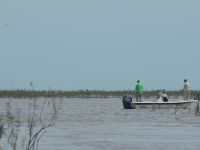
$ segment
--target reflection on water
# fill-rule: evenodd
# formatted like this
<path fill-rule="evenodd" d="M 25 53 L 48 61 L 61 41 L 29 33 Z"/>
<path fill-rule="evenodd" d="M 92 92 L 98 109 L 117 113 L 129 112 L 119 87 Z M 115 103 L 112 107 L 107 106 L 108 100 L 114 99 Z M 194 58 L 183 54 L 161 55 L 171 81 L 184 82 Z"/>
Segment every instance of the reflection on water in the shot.
<path fill-rule="evenodd" d="M 175 110 L 123 110 L 121 99 L 117 98 L 101 99 L 72 99 L 68 98 L 63 100 L 61 113 L 57 123 L 54 127 L 48 129 L 42 138 L 39 144 L 39 149 L 42 150 L 94 150 L 123 150 L 121 149 L 132 150 L 136 149 L 139 150 L 167 150 L 165 149 L 174 150 L 180 149 L 183 150 L 200 150 L 200 117 L 195 117 L 194 112 L 194 105 L 191 105 L 190 109 L 174 111 Z M 17 107 L 24 107 L 26 100 L 16 100 L 15 102 Z M 1 104 L 0 108 L 1 112 L 4 110 L 7 99 L 1 99 Z"/>

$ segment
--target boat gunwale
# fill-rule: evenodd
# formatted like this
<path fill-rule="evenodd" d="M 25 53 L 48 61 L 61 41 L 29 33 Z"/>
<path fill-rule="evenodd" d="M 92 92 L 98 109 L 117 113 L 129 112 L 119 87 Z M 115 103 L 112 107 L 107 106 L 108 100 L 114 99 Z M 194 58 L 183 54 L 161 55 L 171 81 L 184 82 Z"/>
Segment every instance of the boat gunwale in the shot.
<path fill-rule="evenodd" d="M 133 104 L 140 105 L 140 104 L 142 105 L 146 104 L 144 105 L 154 105 L 152 104 L 160 105 L 164 105 L 162 104 L 166 105 L 170 105 L 179 104 L 189 103 L 196 102 L 196 100 L 187 100 L 189 101 L 183 100 L 185 101 L 178 101 L 164 102 L 154 102 L 150 101 L 136 102 L 132 102 Z"/>

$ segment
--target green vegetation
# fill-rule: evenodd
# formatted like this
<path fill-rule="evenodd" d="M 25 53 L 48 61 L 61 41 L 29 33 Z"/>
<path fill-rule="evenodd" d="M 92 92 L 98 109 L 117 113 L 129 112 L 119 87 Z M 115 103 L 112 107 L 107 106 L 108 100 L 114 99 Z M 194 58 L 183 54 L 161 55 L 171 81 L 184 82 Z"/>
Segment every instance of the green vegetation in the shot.
<path fill-rule="evenodd" d="M 135 92 L 130 90 L 113 91 L 95 90 L 83 90 L 71 91 L 53 90 L 42 90 L 44 91 L 36 90 L 3 90 L 1 91 L 0 92 L 0 98 L 35 98 L 39 97 L 52 98 L 102 98 L 117 97 L 121 97 L 125 95 L 132 95 L 134 98 L 135 96 Z M 154 90 L 150 91 L 144 91 L 143 97 L 145 98 L 156 97 L 160 91 L 164 91 L 162 90 Z M 167 95 L 171 97 L 176 97 L 184 95 L 182 90 L 178 90 L 176 91 L 166 91 Z M 199 92 L 200 91 L 191 91 L 191 97 L 194 97 L 195 94 Z"/>

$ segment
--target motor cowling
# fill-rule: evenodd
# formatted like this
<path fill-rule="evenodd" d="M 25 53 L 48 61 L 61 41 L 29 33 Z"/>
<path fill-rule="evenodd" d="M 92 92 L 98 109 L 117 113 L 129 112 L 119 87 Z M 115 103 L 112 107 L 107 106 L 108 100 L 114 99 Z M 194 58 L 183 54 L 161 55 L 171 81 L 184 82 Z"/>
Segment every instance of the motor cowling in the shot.
<path fill-rule="evenodd" d="M 122 101 L 124 108 L 125 109 L 132 109 L 132 104 L 131 106 L 132 100 L 132 96 L 123 96 Z"/>

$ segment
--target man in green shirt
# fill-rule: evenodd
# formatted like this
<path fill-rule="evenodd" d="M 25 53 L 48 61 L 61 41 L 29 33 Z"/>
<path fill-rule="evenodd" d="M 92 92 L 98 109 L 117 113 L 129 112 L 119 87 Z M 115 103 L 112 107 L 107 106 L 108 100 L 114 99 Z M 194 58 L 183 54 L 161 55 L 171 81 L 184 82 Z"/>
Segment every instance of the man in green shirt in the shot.
<path fill-rule="evenodd" d="M 137 80 L 137 82 L 135 86 L 136 100 L 137 103 L 138 101 L 141 102 L 141 98 L 143 93 L 143 88 L 144 90 L 143 85 L 140 81 L 141 80 Z"/>

